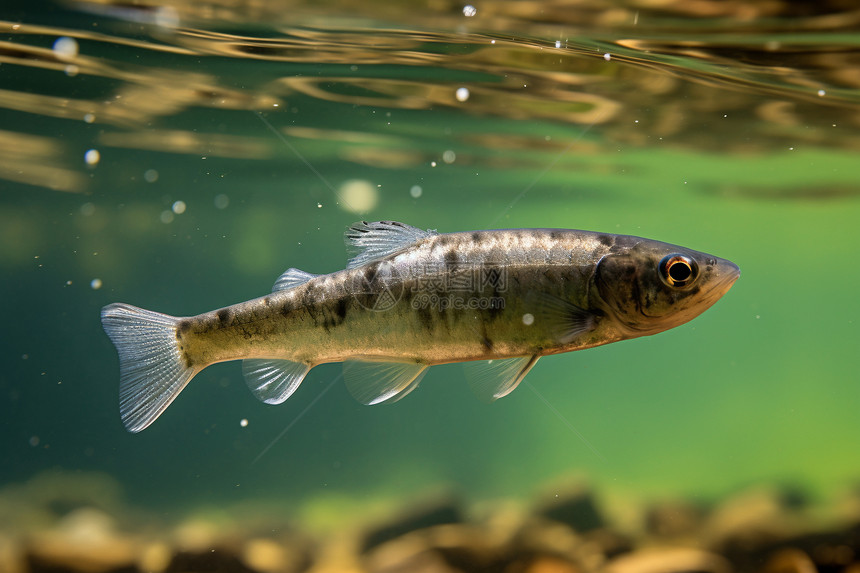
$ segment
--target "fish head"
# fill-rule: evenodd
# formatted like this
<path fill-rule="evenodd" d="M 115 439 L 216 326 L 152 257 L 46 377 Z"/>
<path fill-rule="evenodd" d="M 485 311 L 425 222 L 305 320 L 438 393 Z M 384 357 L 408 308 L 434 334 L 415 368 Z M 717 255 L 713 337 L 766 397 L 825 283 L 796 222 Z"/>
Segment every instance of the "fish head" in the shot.
<path fill-rule="evenodd" d="M 599 299 L 596 304 L 613 319 L 621 338 L 630 338 L 657 333 L 688 322 L 709 308 L 728 291 L 740 275 L 740 269 L 731 261 L 671 244 L 634 237 L 626 237 L 616 243 L 599 261 L 594 274 L 594 289 Z"/>

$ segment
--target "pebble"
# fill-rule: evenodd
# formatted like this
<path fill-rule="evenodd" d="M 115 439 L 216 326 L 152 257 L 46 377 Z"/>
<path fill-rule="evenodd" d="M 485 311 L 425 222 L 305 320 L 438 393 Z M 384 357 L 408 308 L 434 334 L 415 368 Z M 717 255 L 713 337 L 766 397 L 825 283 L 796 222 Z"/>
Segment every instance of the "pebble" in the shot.
<path fill-rule="evenodd" d="M 140 551 L 140 546 L 132 539 L 116 531 L 113 519 L 102 511 L 92 508 L 81 508 L 73 511 L 59 521 L 54 528 L 35 534 L 29 544 L 30 548 L 29 559 L 35 570 L 41 567 L 46 569 L 62 565 L 73 571 L 85 571 L 89 573 L 98 573 L 130 567 L 134 564 Z"/>
<path fill-rule="evenodd" d="M 690 548 L 667 548 L 658 548 L 641 549 L 618 557 L 611 561 L 604 569 L 604 573 L 679 573 L 686 572 L 713 573 L 732 573 L 732 567 L 726 559 L 716 554 L 698 549 Z"/>
<path fill-rule="evenodd" d="M 576 531 L 585 532 L 604 527 L 607 523 L 599 510 L 594 496 L 591 490 L 585 486 L 578 484 L 560 493 L 556 493 L 553 497 L 539 506 L 538 515 L 566 524 Z"/>

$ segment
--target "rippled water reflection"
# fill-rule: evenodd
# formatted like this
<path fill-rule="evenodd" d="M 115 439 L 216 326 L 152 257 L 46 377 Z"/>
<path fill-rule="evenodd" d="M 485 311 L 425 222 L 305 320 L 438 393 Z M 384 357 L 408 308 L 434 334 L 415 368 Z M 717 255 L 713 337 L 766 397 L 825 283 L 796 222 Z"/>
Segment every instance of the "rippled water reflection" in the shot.
<path fill-rule="evenodd" d="M 300 3 L 176 3 L 133 6 L 98 2 L 77 2 L 71 7 L 100 17 L 92 25 L 67 28 L 25 21 L 0 23 L 0 60 L 6 80 L 0 93 L 0 107 L 8 111 L 91 123 L 102 128 L 95 142 L 101 146 L 250 159 L 268 159 L 280 152 L 279 142 L 263 132 L 240 134 L 212 133 L 191 124 L 177 130 L 173 121 L 198 110 L 263 111 L 290 137 L 319 140 L 343 147 L 338 153 L 346 160 L 393 168 L 415 166 L 428 160 L 426 154 L 403 148 L 412 137 L 407 126 L 340 126 L 329 117 L 301 112 L 300 103 L 326 102 L 334 114 L 340 106 L 361 106 L 389 110 L 450 110 L 480 117 L 553 122 L 573 137 L 585 127 L 600 126 L 604 150 L 620 144 L 667 145 L 732 152 L 766 151 L 803 145 L 841 149 L 856 149 L 860 124 L 860 56 L 856 34 L 858 13 L 822 5 L 801 10 L 791 5 L 712 2 L 669 4 L 658 9 L 624 3 L 599 9 L 588 3 L 542 2 L 491 3 L 469 19 L 455 3 L 439 2 L 417 10 L 408 4 L 336 3 L 313 6 Z M 3 178 L 64 191 L 87 191 L 87 181 L 73 162 L 58 162 L 66 143 L 10 118 L 0 139 L 4 152 L 0 172 Z M 527 161 L 516 152 L 564 148 L 567 142 L 547 142 L 543 135 L 524 136 L 516 123 L 483 123 L 461 142 L 489 152 L 504 151 L 510 161 Z M 72 38 L 76 53 L 51 48 L 57 38 Z M 459 101 L 456 89 L 468 88 L 468 100 Z M 749 134 L 743 142 L 733 136 L 740 132 Z"/>

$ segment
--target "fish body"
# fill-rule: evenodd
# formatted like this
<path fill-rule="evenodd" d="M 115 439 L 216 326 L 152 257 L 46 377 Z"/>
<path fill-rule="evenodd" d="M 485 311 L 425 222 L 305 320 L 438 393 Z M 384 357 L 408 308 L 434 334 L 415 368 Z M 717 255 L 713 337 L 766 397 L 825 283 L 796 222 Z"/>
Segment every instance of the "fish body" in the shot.
<path fill-rule="evenodd" d="M 638 237 L 561 229 L 518 229 L 437 234 L 394 222 L 356 223 L 346 233 L 347 243 L 357 252 L 346 269 L 322 276 L 291 269 L 279 278 L 272 294 L 196 316 L 176 318 L 123 304 L 110 304 L 102 310 L 103 326 L 120 353 L 120 412 L 129 431 L 140 431 L 154 421 L 195 374 L 212 363 L 243 359 L 243 371 L 252 391 L 264 402 L 279 403 L 290 397 L 310 369 L 320 363 L 343 362 L 346 386 L 357 399 L 368 404 L 396 401 L 415 389 L 428 366 L 454 362 L 470 362 L 470 384 L 479 396 L 492 400 L 511 392 L 541 356 L 582 349 L 663 331 L 693 319 L 719 299 L 740 275 L 732 262 L 677 246 Z"/>

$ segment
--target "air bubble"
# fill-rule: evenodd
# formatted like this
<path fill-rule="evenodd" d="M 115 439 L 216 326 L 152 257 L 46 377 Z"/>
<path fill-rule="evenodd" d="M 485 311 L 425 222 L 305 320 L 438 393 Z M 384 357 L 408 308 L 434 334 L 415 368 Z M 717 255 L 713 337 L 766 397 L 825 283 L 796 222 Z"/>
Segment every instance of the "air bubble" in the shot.
<path fill-rule="evenodd" d="M 94 166 L 98 164 L 100 160 L 100 152 L 95 149 L 90 149 L 85 152 L 84 157 L 86 164 L 90 166 Z"/>
<path fill-rule="evenodd" d="M 54 43 L 52 47 L 53 52 L 60 58 L 73 58 L 79 54 L 79 47 L 77 41 L 73 38 L 63 36 L 57 39 Z"/>

